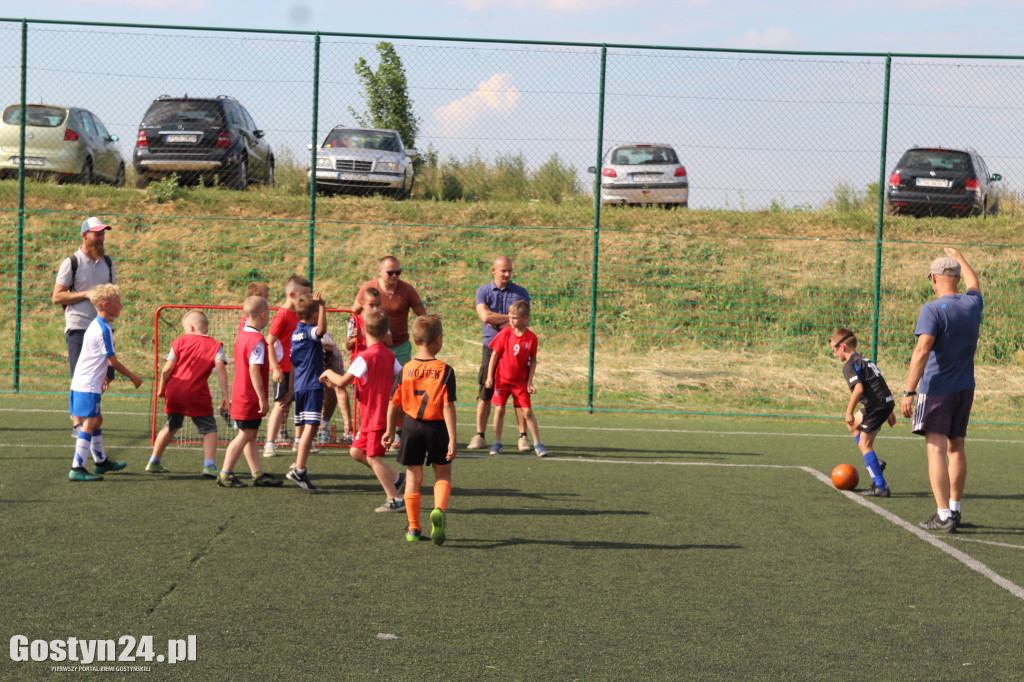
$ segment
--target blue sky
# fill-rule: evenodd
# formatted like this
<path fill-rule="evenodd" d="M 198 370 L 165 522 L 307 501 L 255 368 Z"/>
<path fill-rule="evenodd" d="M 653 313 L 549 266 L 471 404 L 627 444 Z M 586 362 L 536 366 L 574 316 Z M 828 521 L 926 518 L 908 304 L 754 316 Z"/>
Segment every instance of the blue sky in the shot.
<path fill-rule="evenodd" d="M 50 0 L 37 6 L 0 0 L 0 17 L 245 28 L 750 49 L 982 54 L 1024 52 L 1018 36 L 1024 15 L 1021 3 L 989 2 L 980 6 L 951 0 L 738 2 L 699 0 L 447 0 L 371 3 L 181 0 Z M 626 142 L 663 142 L 675 146 L 690 174 L 692 206 L 761 208 L 771 204 L 819 206 L 842 184 L 861 190 L 878 179 L 884 59 L 630 50 L 609 50 L 603 148 Z M 94 111 L 121 140 L 122 152 L 129 159 L 140 119 L 150 101 L 160 94 L 233 95 L 245 104 L 278 153 L 304 162 L 310 140 L 312 40 L 299 36 L 32 25 L 29 40 L 28 101 L 83 106 Z M 522 154 L 533 169 L 557 153 L 589 185 L 586 167 L 595 164 L 599 54 L 597 49 L 397 40 L 421 129 L 415 146 L 456 160 Z M 1012 189 L 1024 188 L 1024 101 L 1020 101 L 1024 61 L 896 60 L 893 65 L 887 169 L 891 169 L 904 149 L 915 144 L 977 148 Z M 374 39 L 323 38 L 318 140 L 334 125 L 354 123 L 349 107 L 362 111 L 360 86 L 352 66 L 361 57 L 375 64 Z M 19 26 L 0 23 L 0 105 L 18 101 Z"/>

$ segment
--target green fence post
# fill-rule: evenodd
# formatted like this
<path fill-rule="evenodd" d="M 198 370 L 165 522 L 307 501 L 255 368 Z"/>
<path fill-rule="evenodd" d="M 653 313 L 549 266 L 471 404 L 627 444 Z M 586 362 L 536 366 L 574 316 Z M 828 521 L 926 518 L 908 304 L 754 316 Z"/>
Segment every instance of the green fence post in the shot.
<path fill-rule="evenodd" d="M 316 157 L 318 118 L 320 53 L 321 36 L 318 31 L 314 37 L 313 103 L 312 118 L 309 194 L 309 239 L 308 264 L 307 268 L 309 281 L 313 283 L 315 272 L 315 232 L 316 210 Z"/>
<path fill-rule="evenodd" d="M 18 227 L 17 244 L 15 322 L 15 339 L 13 377 L 13 388 L 15 393 L 19 392 L 20 388 L 21 333 L 22 325 L 24 253 L 24 225 L 25 219 L 24 210 L 25 154 L 27 99 L 27 20 L 22 20 L 21 58 L 19 158 L 18 183 Z"/>
<path fill-rule="evenodd" d="M 599 248 L 601 206 L 600 201 L 601 172 L 603 140 L 603 128 L 607 45 L 602 45 L 601 51 L 599 93 L 599 102 L 596 159 L 594 187 L 594 211 L 593 248 L 591 282 L 591 294 L 590 301 L 591 311 L 589 346 L 587 403 L 588 412 L 593 413 L 595 352 Z"/>
<path fill-rule="evenodd" d="M 876 259 L 874 285 L 873 335 L 872 358 L 878 360 L 880 303 L 881 291 L 882 244 L 884 221 L 884 189 L 886 182 L 887 135 L 890 85 L 891 61 L 891 55 L 886 55 L 885 67 L 880 162 L 876 238 Z"/>

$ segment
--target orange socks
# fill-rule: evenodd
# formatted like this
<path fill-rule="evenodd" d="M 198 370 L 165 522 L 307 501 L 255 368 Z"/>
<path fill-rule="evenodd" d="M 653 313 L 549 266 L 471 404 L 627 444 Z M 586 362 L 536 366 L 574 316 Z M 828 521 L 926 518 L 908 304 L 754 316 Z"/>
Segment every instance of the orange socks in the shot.
<path fill-rule="evenodd" d="M 434 489 L 434 506 L 444 511 L 446 510 L 451 493 L 451 483 L 444 480 L 439 480 L 435 482 Z"/>
<path fill-rule="evenodd" d="M 413 494 L 407 494 L 404 496 L 406 512 L 409 523 L 409 530 L 421 530 L 420 519 L 420 507 L 421 493 L 415 493 Z"/>

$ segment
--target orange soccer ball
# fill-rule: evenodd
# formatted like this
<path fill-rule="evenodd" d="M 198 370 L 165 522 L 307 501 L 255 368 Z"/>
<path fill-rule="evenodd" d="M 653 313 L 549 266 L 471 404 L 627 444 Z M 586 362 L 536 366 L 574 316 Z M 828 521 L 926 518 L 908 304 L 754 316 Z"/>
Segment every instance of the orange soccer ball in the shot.
<path fill-rule="evenodd" d="M 831 480 L 836 488 L 842 490 L 851 490 L 855 489 L 859 482 L 859 474 L 854 466 L 844 463 L 835 467 L 831 474 Z"/>

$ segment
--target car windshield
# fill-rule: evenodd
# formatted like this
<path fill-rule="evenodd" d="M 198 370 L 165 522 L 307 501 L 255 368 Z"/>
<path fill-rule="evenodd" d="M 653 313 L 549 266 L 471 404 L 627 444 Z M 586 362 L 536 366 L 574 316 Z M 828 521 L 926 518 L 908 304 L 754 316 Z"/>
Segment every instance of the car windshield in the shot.
<path fill-rule="evenodd" d="M 194 101 L 161 101 L 153 103 L 146 115 L 141 125 L 148 127 L 156 127 L 183 124 L 214 126 L 223 126 L 224 121 L 221 107 L 216 102 Z"/>
<path fill-rule="evenodd" d="M 63 123 L 67 115 L 67 110 L 63 108 L 37 105 L 27 105 L 26 110 L 26 121 L 28 126 L 49 127 L 57 127 Z M 19 125 L 21 121 L 20 113 L 20 105 L 11 105 L 4 110 L 3 121 L 8 124 Z"/>
<path fill-rule="evenodd" d="M 342 148 L 367 149 L 394 152 L 398 152 L 400 148 L 397 135 L 393 133 L 344 129 L 337 129 L 331 131 L 324 143 L 324 148 Z"/>
<path fill-rule="evenodd" d="M 621 147 L 614 150 L 609 161 L 613 165 L 635 165 L 678 164 L 677 156 L 671 147 L 655 146 L 636 146 L 632 147 Z"/>
<path fill-rule="evenodd" d="M 964 152 L 936 149 L 915 149 L 907 152 L 901 161 L 900 167 L 912 170 L 945 171 L 966 171 L 971 169 L 970 156 Z"/>

